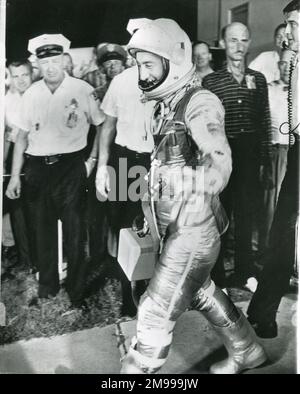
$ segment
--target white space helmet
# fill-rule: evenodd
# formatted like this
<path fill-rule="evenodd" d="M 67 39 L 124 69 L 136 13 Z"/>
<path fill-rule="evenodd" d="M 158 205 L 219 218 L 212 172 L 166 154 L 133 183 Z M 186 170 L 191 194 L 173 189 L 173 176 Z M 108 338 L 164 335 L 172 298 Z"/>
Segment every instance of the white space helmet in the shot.
<path fill-rule="evenodd" d="M 175 21 L 168 19 L 160 18 L 162 19 L 150 20 L 146 19 L 129 21 L 127 29 L 133 35 L 128 44 L 127 48 L 131 55 L 135 57 L 137 52 L 143 51 L 152 53 L 160 56 L 168 61 L 168 66 L 165 70 L 166 74 L 161 82 L 149 92 L 145 91 L 146 98 L 152 99 L 163 98 L 182 87 L 190 78 L 194 70 L 192 59 L 192 48 L 190 39 Z"/>

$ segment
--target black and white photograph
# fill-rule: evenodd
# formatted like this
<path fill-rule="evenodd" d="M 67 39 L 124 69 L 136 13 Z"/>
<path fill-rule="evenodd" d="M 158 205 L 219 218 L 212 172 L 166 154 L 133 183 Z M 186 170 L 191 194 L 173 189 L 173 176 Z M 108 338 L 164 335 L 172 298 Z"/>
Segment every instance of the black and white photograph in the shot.
<path fill-rule="evenodd" d="M 300 131 L 298 97 L 300 0 L 0 0 L 0 148 L 4 157 L 0 162 L 1 187 L 0 332 L 0 374 L 55 375 L 102 375 L 97 383 L 99 389 L 175 388 L 179 390 L 200 389 L 200 374 L 234 375 L 239 374 L 275 375 L 298 374 L 299 344 L 298 295 L 299 273 L 299 155 Z M 126 375 L 154 375 L 152 379 L 136 380 Z"/>

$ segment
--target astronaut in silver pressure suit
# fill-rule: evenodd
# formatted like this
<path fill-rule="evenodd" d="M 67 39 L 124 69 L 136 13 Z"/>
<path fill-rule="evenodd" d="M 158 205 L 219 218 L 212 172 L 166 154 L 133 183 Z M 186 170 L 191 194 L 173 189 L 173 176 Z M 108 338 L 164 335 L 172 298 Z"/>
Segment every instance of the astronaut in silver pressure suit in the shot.
<path fill-rule="evenodd" d="M 261 365 L 266 359 L 265 351 L 257 342 L 254 332 L 242 313 L 220 289 L 210 280 L 210 272 L 217 258 L 220 247 L 220 236 L 227 228 L 227 218 L 218 197 L 228 181 L 231 173 L 231 153 L 224 131 L 224 109 L 218 98 L 210 92 L 197 86 L 194 70 L 191 60 L 191 43 L 187 35 L 172 19 L 146 20 L 130 20 L 128 30 L 135 30 L 128 45 L 129 52 L 136 59 L 139 70 L 139 86 L 143 92 L 146 100 L 155 100 L 157 103 L 153 111 L 153 118 L 147 121 L 155 141 L 155 149 L 152 155 L 152 164 L 149 176 L 149 195 L 152 218 L 145 217 L 152 224 L 152 236 L 159 239 L 161 247 L 154 274 L 145 293 L 140 300 L 138 310 L 137 333 L 127 354 L 122 361 L 121 373 L 155 373 L 164 363 L 171 345 L 174 326 L 179 316 L 189 307 L 201 311 L 222 338 L 229 354 L 227 359 L 211 366 L 210 373 L 233 374 Z"/>

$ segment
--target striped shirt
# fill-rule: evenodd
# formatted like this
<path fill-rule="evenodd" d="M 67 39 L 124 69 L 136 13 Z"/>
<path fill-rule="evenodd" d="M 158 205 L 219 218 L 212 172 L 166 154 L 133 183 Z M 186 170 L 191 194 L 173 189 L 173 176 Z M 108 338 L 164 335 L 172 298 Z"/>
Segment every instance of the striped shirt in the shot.
<path fill-rule="evenodd" d="M 205 77 L 203 81 L 203 87 L 211 91 L 217 95 L 221 101 L 225 109 L 225 131 L 228 138 L 234 138 L 251 133 L 255 133 L 259 136 L 262 146 L 269 145 L 271 140 L 271 126 L 267 84 L 264 76 L 259 72 L 247 68 L 245 72 L 245 76 L 241 84 L 234 78 L 225 65 L 222 69 Z"/>

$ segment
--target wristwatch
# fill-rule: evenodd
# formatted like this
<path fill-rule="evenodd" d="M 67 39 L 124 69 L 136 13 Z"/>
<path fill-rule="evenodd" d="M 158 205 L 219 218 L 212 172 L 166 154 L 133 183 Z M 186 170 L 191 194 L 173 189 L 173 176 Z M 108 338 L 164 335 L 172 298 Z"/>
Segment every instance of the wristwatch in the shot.
<path fill-rule="evenodd" d="M 86 160 L 89 161 L 96 162 L 99 160 L 96 158 L 91 156 Z"/>

